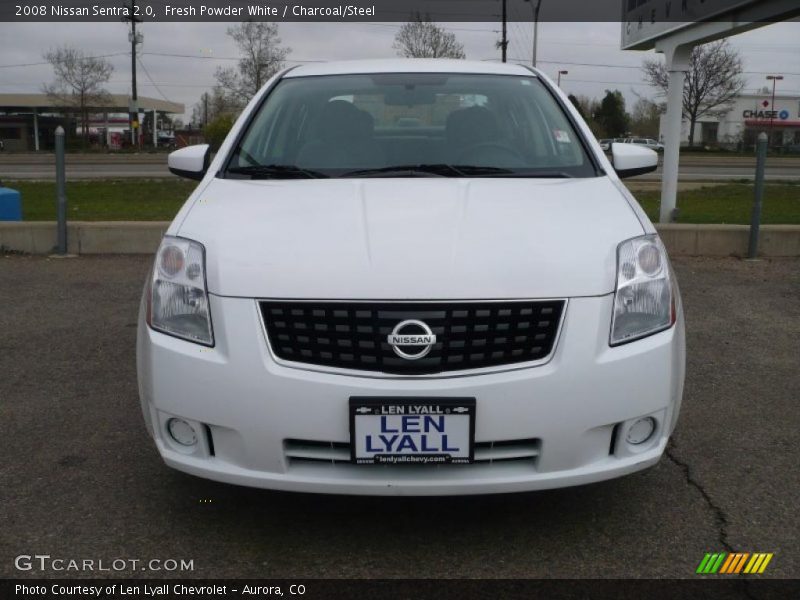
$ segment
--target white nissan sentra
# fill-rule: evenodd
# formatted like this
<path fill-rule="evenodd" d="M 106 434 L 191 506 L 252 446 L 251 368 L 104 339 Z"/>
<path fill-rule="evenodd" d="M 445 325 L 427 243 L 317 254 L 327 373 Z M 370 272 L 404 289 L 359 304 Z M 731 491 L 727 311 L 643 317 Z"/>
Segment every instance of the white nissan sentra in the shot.
<path fill-rule="evenodd" d="M 212 160 L 208 146 L 187 147 L 169 155 L 172 172 L 201 181 L 163 237 L 144 291 L 138 331 L 138 381 L 145 422 L 165 462 L 176 469 L 213 480 L 272 489 L 349 494 L 437 495 L 512 492 L 586 484 L 632 473 L 657 463 L 675 426 L 682 398 L 685 358 L 683 314 L 674 272 L 654 227 L 619 179 L 656 169 L 656 152 L 629 144 L 613 144 L 609 161 L 569 100 L 542 73 L 518 65 L 438 60 L 388 60 L 316 64 L 281 71 L 253 98 Z"/>

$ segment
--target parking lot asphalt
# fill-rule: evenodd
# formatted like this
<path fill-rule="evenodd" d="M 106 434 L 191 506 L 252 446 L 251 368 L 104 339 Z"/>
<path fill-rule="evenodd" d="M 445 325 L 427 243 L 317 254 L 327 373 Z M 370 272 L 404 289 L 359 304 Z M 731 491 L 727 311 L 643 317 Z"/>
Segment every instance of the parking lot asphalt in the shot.
<path fill-rule="evenodd" d="M 800 538 L 797 527 L 800 472 L 797 468 L 800 424 L 800 260 L 746 262 L 733 259 L 680 259 L 675 261 L 686 309 L 689 357 L 683 411 L 668 454 L 653 469 L 617 480 L 581 487 L 527 494 L 450 498 L 374 498 L 280 493 L 218 484 L 178 473 L 163 465 L 143 427 L 137 394 L 134 349 L 138 300 L 150 260 L 146 257 L 84 257 L 63 260 L 11 255 L 0 258 L 0 434 L 5 455 L 0 467 L 0 577 L 106 576 L 277 577 L 505 577 L 692 577 L 704 553 L 718 551 L 774 552 L 765 577 L 800 578 Z M 192 559 L 194 571 L 177 573 L 123 571 L 72 573 L 15 570 L 14 557 L 25 553 L 70 559 Z"/>

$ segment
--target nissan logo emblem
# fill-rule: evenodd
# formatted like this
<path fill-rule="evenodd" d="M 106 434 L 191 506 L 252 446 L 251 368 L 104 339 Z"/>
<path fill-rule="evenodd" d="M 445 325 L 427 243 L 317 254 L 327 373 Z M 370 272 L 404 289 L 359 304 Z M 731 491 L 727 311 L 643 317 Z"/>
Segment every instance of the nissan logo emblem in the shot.
<path fill-rule="evenodd" d="M 414 360 L 422 358 L 430 352 L 436 342 L 436 336 L 427 324 L 418 320 L 406 320 L 397 324 L 387 338 L 389 344 L 395 353 L 402 358 L 409 360 Z"/>

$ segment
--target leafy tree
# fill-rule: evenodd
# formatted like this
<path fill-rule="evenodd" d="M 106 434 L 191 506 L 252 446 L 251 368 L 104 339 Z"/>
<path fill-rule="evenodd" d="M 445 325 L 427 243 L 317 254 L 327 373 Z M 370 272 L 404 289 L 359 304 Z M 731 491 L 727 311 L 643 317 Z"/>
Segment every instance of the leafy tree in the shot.
<path fill-rule="evenodd" d="M 682 104 L 683 116 L 689 120 L 689 146 L 693 147 L 696 124 L 699 118 L 706 115 L 721 115 L 729 112 L 732 104 L 745 85 L 745 81 L 742 77 L 743 64 L 738 52 L 729 45 L 725 39 L 702 46 L 696 46 L 691 53 L 689 70 L 685 79 Z M 669 74 L 664 63 L 650 59 L 643 64 L 644 77 L 647 82 L 658 89 L 661 95 L 667 95 Z"/>
<path fill-rule="evenodd" d="M 234 123 L 234 117 L 229 114 L 221 114 L 208 123 L 203 129 L 204 136 L 208 144 L 210 144 L 212 151 L 217 151 L 230 131 Z"/>
<path fill-rule="evenodd" d="M 248 21 L 227 29 L 227 33 L 237 44 L 241 56 L 236 67 L 218 68 L 215 74 L 218 83 L 235 106 L 240 110 L 257 93 L 270 77 L 282 69 L 286 58 L 291 51 L 289 47 L 282 47 L 277 24 L 272 23 Z"/>
<path fill-rule="evenodd" d="M 412 20 L 404 24 L 396 34 L 393 46 L 399 56 L 410 58 L 444 58 L 465 59 L 465 54 L 463 46 L 456 38 L 455 34 L 448 32 L 430 20 L 429 16 L 422 17 L 420 13 L 416 13 Z"/>
<path fill-rule="evenodd" d="M 573 104 L 584 119 L 592 132 L 598 139 L 606 137 L 605 130 L 597 121 L 595 117 L 600 105 L 599 101 L 584 95 L 576 96 L 571 93 L 568 97 Z"/>
<path fill-rule="evenodd" d="M 574 105 L 576 109 L 584 120 L 587 120 L 587 114 L 584 109 L 584 108 L 581 104 L 580 100 L 573 94 L 568 94 L 568 98 L 573 105 Z"/>
<path fill-rule="evenodd" d="M 87 56 L 83 51 L 67 46 L 49 50 L 44 56 L 45 60 L 51 64 L 54 70 L 55 79 L 53 83 L 44 85 L 43 90 L 53 102 L 66 110 L 76 113 L 80 117 L 83 143 L 85 148 L 89 135 L 89 121 L 90 109 L 99 108 L 109 103 L 110 96 L 103 86 L 110 78 L 114 67 L 104 59 Z"/>
<path fill-rule="evenodd" d="M 606 94 L 594 114 L 595 121 L 601 126 L 606 136 L 612 138 L 625 136 L 628 129 L 628 119 L 625 107 L 625 102 L 624 98 L 619 90 L 606 90 Z"/>

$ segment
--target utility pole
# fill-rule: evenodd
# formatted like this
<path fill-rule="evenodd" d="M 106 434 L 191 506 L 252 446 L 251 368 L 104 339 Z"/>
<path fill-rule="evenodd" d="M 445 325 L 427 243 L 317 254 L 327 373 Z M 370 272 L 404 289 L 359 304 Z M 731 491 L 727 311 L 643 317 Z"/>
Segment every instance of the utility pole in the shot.
<path fill-rule="evenodd" d="M 783 80 L 783 75 L 767 75 L 766 79 L 772 81 L 772 93 L 770 109 L 769 136 L 768 134 L 768 147 L 772 144 L 773 122 L 774 121 L 775 109 L 776 82 Z"/>
<path fill-rule="evenodd" d="M 531 7 L 533 12 L 533 30 L 532 53 L 532 65 L 535 69 L 537 62 L 538 29 L 539 15 L 542 0 L 523 0 L 531 3 Z"/>
<path fill-rule="evenodd" d="M 507 48 L 508 44 L 507 33 L 507 0 L 502 0 L 502 39 L 500 45 L 501 46 L 502 60 L 503 63 L 507 62 Z"/>
<path fill-rule="evenodd" d="M 136 23 L 143 20 L 136 16 L 137 8 L 137 0 L 130 0 L 129 16 L 123 17 L 122 21 L 129 21 L 131 26 L 129 34 L 129 40 L 131 44 L 131 98 L 129 108 L 129 124 L 131 131 L 131 141 L 133 145 L 138 147 L 139 143 L 138 128 L 139 128 L 138 115 L 138 100 L 136 74 L 137 76 L 136 61 L 137 57 L 136 52 L 136 45 L 141 42 L 143 38 L 141 33 L 137 34 L 136 29 Z"/>

